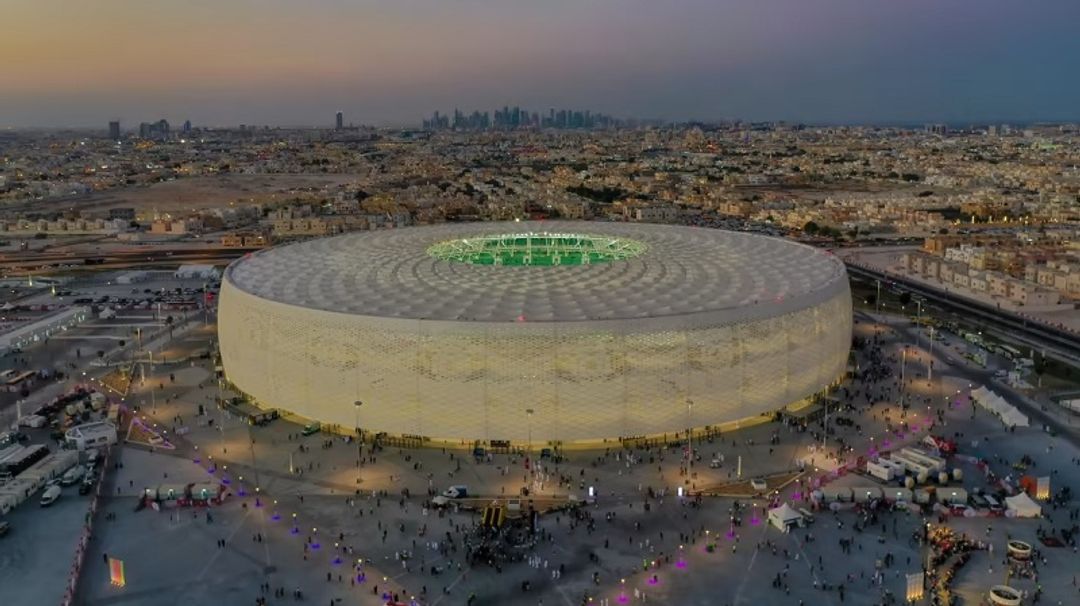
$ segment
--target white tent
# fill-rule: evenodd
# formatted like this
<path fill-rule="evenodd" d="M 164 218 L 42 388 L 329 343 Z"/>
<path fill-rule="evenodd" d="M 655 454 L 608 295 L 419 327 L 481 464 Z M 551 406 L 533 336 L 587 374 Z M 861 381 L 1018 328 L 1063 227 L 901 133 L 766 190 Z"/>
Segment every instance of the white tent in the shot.
<path fill-rule="evenodd" d="M 1001 419 L 1004 424 L 1009 427 L 1020 426 L 1025 427 L 1029 426 L 1029 419 L 1024 415 L 1015 407 L 1009 406 L 1009 408 L 1000 414 Z"/>
<path fill-rule="evenodd" d="M 1005 498 L 1007 509 L 1015 511 L 1017 517 L 1038 517 L 1041 513 L 1041 507 L 1024 492 L 1017 493 L 1017 495 Z"/>
<path fill-rule="evenodd" d="M 173 275 L 178 279 L 192 279 L 215 280 L 221 275 L 214 265 L 202 264 L 186 264 L 180 266 Z"/>
<path fill-rule="evenodd" d="M 782 531 L 787 532 L 792 525 L 801 525 L 803 516 L 800 513 L 791 507 L 787 503 L 783 503 L 782 505 L 768 511 L 768 516 L 769 522 Z"/>
<path fill-rule="evenodd" d="M 972 391 L 971 396 L 976 403 L 997 415 L 1007 427 L 1022 426 L 1029 426 L 1029 419 L 1015 407 L 1011 405 L 999 395 L 985 386 L 980 386 L 979 388 Z"/>

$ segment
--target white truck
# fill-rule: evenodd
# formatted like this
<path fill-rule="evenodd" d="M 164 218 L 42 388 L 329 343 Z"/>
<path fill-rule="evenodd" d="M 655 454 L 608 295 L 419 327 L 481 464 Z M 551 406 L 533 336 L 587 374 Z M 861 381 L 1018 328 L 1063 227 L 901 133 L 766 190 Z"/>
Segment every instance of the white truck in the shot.
<path fill-rule="evenodd" d="M 464 498 L 468 496 L 468 488 L 464 485 L 456 485 L 450 487 L 442 493 L 444 497 L 455 499 L 460 498 Z"/>
<path fill-rule="evenodd" d="M 41 415 L 33 414 L 31 415 L 26 415 L 18 420 L 18 427 L 43 428 L 48 421 L 48 419 Z"/>
<path fill-rule="evenodd" d="M 438 507 L 443 507 L 449 504 L 450 501 L 456 499 L 464 498 L 468 496 L 468 488 L 464 485 L 456 485 L 448 488 L 440 495 L 433 498 L 432 503 Z"/>

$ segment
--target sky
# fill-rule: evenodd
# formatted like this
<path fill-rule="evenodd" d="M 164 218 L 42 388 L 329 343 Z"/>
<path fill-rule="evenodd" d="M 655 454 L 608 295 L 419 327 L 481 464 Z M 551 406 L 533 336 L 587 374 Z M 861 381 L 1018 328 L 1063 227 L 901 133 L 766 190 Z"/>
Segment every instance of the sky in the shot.
<path fill-rule="evenodd" d="M 341 109 L 348 124 L 414 125 L 433 111 L 488 109 L 511 104 L 545 112 L 549 107 L 587 109 L 617 116 L 677 120 L 783 120 L 813 123 L 891 123 L 1080 120 L 1080 0 L 93 0 L 3 0 L 3 33 L 0 37 L 0 127 L 99 126 L 118 118 L 126 128 L 161 118 L 200 125 L 329 125 Z"/>

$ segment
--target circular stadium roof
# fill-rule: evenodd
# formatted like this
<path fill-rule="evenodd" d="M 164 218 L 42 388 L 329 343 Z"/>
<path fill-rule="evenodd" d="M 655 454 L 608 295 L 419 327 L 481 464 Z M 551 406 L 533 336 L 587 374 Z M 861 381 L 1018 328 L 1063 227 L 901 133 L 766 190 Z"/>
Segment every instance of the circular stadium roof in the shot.
<path fill-rule="evenodd" d="M 450 224 L 369 232 L 356 232 L 267 249 L 233 262 L 225 278 L 240 289 L 258 297 L 286 304 L 332 312 L 404 319 L 491 322 L 531 322 L 621 320 L 731 312 L 733 318 L 768 317 L 808 307 L 847 287 L 844 264 L 827 252 L 782 239 L 714 229 L 647 224 L 547 221 L 543 222 Z"/>

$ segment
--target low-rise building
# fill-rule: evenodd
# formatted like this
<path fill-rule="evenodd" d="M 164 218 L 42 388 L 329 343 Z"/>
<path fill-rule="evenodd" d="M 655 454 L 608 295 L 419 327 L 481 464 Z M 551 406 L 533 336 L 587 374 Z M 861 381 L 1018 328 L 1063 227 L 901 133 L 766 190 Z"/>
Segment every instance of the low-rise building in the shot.
<path fill-rule="evenodd" d="M 107 445 L 115 444 L 117 440 L 117 427 L 108 421 L 101 421 L 75 426 L 65 432 L 65 441 L 80 451 Z"/>
<path fill-rule="evenodd" d="M 1057 305 L 1061 300 L 1061 296 L 1058 291 L 1025 281 L 1017 280 L 1012 280 L 1010 284 L 1009 299 L 1018 305 L 1035 307 Z"/>
<path fill-rule="evenodd" d="M 221 245 L 226 248 L 256 248 L 268 246 L 270 243 L 270 237 L 265 231 L 257 230 L 249 230 L 245 231 L 232 232 L 222 235 L 221 240 Z"/>
<path fill-rule="evenodd" d="M 642 207 L 636 207 L 629 209 L 630 218 L 632 221 L 652 223 L 667 223 L 676 221 L 679 215 L 679 211 L 677 207 L 673 205 L 650 205 Z"/>

